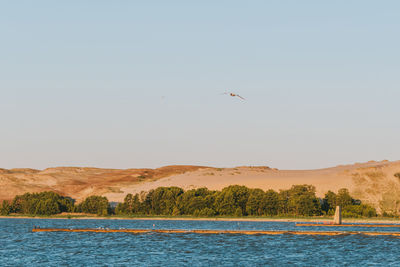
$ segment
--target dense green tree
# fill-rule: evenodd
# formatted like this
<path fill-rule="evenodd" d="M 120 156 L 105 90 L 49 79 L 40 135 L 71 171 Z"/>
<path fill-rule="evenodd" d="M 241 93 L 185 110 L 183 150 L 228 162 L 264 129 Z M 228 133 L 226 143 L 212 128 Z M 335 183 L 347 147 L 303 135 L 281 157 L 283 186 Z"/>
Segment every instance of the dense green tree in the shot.
<path fill-rule="evenodd" d="M 250 192 L 246 206 L 246 210 L 248 215 L 259 216 L 261 216 L 265 214 L 265 202 L 266 196 L 264 191 L 260 189 L 251 189 Z"/>
<path fill-rule="evenodd" d="M 141 213 L 141 204 L 139 200 L 139 195 L 137 194 L 133 195 L 131 194 L 127 194 L 125 198 L 123 203 L 119 203 L 117 207 L 116 208 L 116 213 L 119 214 L 125 213 L 126 214 L 137 214 Z"/>
<path fill-rule="evenodd" d="M 118 203 L 114 211 L 116 215 L 122 215 L 126 214 L 129 215 L 133 215 L 133 214 L 126 211 L 126 208 L 125 203 Z"/>
<path fill-rule="evenodd" d="M 328 191 L 325 195 L 324 199 L 323 197 L 322 210 L 324 211 L 328 214 L 329 213 L 333 213 L 333 212 L 337 205 L 337 196 L 334 192 L 330 191 Z"/>
<path fill-rule="evenodd" d="M 181 214 L 185 214 L 189 215 L 193 214 L 197 210 L 199 211 L 207 207 L 208 207 L 207 199 L 206 199 L 209 194 L 211 193 L 208 189 L 204 190 L 201 188 L 199 189 L 195 189 L 189 190 L 180 195 L 177 200 L 177 207 L 179 210 Z"/>
<path fill-rule="evenodd" d="M 205 207 L 207 208 L 204 208 L 198 212 L 198 216 L 205 217 L 211 217 L 216 215 L 216 214 L 215 210 Z"/>
<path fill-rule="evenodd" d="M 316 196 L 316 190 L 314 186 L 310 185 L 293 185 L 288 191 L 288 202 L 287 202 L 289 214 L 305 216 L 318 215 L 321 213 L 321 205 L 319 200 Z"/>
<path fill-rule="evenodd" d="M 3 200 L 0 210 L 0 214 L 4 216 L 5 215 L 9 215 L 11 212 L 11 206 L 8 201 L 4 200 Z"/>
<path fill-rule="evenodd" d="M 343 217 L 349 217 L 353 218 L 364 217 L 376 217 L 377 215 L 375 208 L 372 207 L 366 204 L 361 204 L 359 205 L 346 205 L 343 209 L 342 213 Z"/>
<path fill-rule="evenodd" d="M 47 199 L 43 200 L 39 200 L 35 206 L 36 208 L 34 214 L 41 215 L 49 215 L 56 214 L 60 213 L 59 204 L 58 202 L 52 199 Z"/>
<path fill-rule="evenodd" d="M 343 208 L 350 205 L 353 205 L 354 200 L 353 199 L 350 195 L 348 189 L 343 188 L 338 190 L 336 205 L 338 205 L 342 207 Z"/>
<path fill-rule="evenodd" d="M 241 208 L 239 207 L 237 207 L 233 215 L 236 217 L 242 217 L 243 216 L 243 212 Z"/>
<path fill-rule="evenodd" d="M 17 213 L 27 214 L 32 215 L 50 215 L 59 213 L 64 212 L 70 212 L 74 210 L 74 200 L 68 197 L 64 197 L 54 192 L 41 192 L 39 193 L 26 193 L 22 195 L 17 195 L 13 200 L 11 206 L 11 211 Z"/>
<path fill-rule="evenodd" d="M 265 195 L 263 201 L 263 206 L 264 214 L 268 216 L 274 216 L 278 214 L 279 206 L 279 194 L 275 191 L 271 189 L 265 192 Z"/>
<path fill-rule="evenodd" d="M 247 187 L 236 185 L 232 185 L 234 186 L 229 186 L 225 188 L 217 195 L 216 200 L 216 204 L 215 202 L 217 212 L 222 215 L 233 215 L 239 213 L 237 210 L 239 207 L 242 215 L 247 215 L 246 210 L 246 206 L 250 191 Z"/>
<path fill-rule="evenodd" d="M 216 197 L 215 207 L 219 215 L 233 215 L 236 209 L 235 200 L 234 196 L 232 191 L 223 189 L 223 192 L 219 192 Z"/>
<path fill-rule="evenodd" d="M 15 197 L 12 202 L 12 212 L 16 213 L 31 214 L 30 210 L 29 209 L 31 194 L 29 193 L 24 193 L 26 194 L 15 196 Z"/>
<path fill-rule="evenodd" d="M 289 213 L 289 198 L 290 200 L 289 190 L 280 190 L 279 194 L 278 195 L 278 204 L 277 206 L 278 210 L 278 214 L 283 215 L 288 215 Z"/>
<path fill-rule="evenodd" d="M 176 187 L 159 187 L 152 190 L 147 194 L 144 207 L 145 213 L 149 214 L 164 215 L 172 215 L 173 210 L 176 205 L 177 200 L 180 195 L 183 194 L 183 189 Z"/>
<path fill-rule="evenodd" d="M 88 196 L 83 202 L 79 204 L 79 208 L 78 208 L 81 212 L 100 215 L 103 216 L 109 215 L 111 213 L 111 209 L 107 198 L 106 197 L 98 196 Z"/>
<path fill-rule="evenodd" d="M 60 212 L 74 212 L 74 210 L 75 200 L 69 197 L 62 197 L 59 201 L 58 199 Z"/>

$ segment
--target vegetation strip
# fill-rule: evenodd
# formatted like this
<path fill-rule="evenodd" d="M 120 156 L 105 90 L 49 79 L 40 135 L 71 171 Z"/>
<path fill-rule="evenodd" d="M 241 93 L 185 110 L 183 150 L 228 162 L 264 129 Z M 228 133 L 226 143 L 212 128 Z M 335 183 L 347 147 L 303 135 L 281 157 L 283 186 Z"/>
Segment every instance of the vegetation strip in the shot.
<path fill-rule="evenodd" d="M 83 232 L 106 233 L 131 233 L 135 234 L 152 233 L 184 233 L 207 234 L 234 234 L 257 235 L 280 235 L 284 234 L 301 235 L 322 235 L 326 236 L 349 235 L 357 235 L 380 236 L 400 236 L 400 232 L 367 232 L 345 231 L 274 231 L 252 230 L 188 230 L 166 229 L 148 230 L 150 229 L 73 229 L 51 228 L 34 228 L 31 232 Z"/>
<path fill-rule="evenodd" d="M 315 227 L 315 226 L 328 227 L 400 227 L 400 224 L 326 224 L 308 223 L 296 223 L 296 226 L 302 227 L 306 227 L 310 226 Z"/>
<path fill-rule="evenodd" d="M 247 216 L 332 216 L 336 206 L 341 206 L 343 217 L 348 218 L 377 217 L 376 209 L 357 200 L 352 198 L 347 189 L 341 189 L 336 193 L 328 191 L 323 199 L 317 198 L 315 186 L 309 185 L 293 185 L 290 189 L 277 192 L 273 190 L 250 189 L 244 186 L 232 185 L 218 191 L 209 190 L 205 187 L 186 191 L 178 187 L 160 187 L 147 193 L 135 194 L 127 194 L 123 203 L 110 203 L 106 197 L 98 196 L 90 196 L 78 204 L 72 198 L 52 192 L 30 193 L 15 196 L 11 203 L 3 200 L 0 210 L 1 215 L 19 214 L 23 215 L 46 216 L 64 213 L 77 213 L 96 214 L 100 216 L 116 215 L 121 216 L 183 216 L 205 217 L 228 216 L 238 217 Z"/>

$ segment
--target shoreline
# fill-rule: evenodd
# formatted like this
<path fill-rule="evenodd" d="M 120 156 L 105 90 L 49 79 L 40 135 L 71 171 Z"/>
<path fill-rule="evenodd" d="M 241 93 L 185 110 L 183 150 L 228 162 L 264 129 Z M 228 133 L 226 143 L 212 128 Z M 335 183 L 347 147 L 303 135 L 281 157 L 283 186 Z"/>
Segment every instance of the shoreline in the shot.
<path fill-rule="evenodd" d="M 334 220 L 331 218 L 260 218 L 229 218 L 219 217 L 209 218 L 173 217 L 101 217 L 93 216 L 71 217 L 63 217 L 51 216 L 45 217 L 25 216 L 0 216 L 0 219 L 41 219 L 64 220 L 129 220 L 136 221 L 140 220 L 145 221 L 209 221 L 221 221 L 254 222 L 320 222 L 320 223 L 329 221 L 329 222 Z M 392 218 L 347 218 L 343 219 L 343 223 L 384 223 L 391 222 L 394 224 L 400 224 L 400 219 Z"/>

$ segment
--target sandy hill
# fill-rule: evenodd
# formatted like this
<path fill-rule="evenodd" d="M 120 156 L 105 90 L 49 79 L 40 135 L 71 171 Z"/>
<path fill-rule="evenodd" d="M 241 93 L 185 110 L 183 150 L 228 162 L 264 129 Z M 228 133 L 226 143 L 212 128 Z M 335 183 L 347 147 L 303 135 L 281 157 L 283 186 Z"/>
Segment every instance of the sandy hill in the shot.
<path fill-rule="evenodd" d="M 79 201 L 88 196 L 94 194 L 107 196 L 110 201 L 122 201 L 127 193 L 138 193 L 162 186 L 178 186 L 185 189 L 204 187 L 211 189 L 219 189 L 234 184 L 245 185 L 251 188 L 273 189 L 277 190 L 290 188 L 294 184 L 311 184 L 317 187 L 317 196 L 322 196 L 328 190 L 336 191 L 341 188 L 348 188 L 353 196 L 373 205 L 380 210 L 390 211 L 400 209 L 400 179 L 394 175 L 400 172 L 400 161 L 393 162 L 385 161 L 378 162 L 372 161 L 366 163 L 338 166 L 330 168 L 313 170 L 279 170 L 261 166 L 257 167 L 215 168 L 196 166 L 168 166 L 156 169 L 128 169 L 124 170 L 112 169 L 69 167 L 49 168 L 44 170 L 24 169 L 0 169 L 0 199 L 12 199 L 15 195 L 27 192 L 36 192 L 50 190 L 73 197 Z"/>

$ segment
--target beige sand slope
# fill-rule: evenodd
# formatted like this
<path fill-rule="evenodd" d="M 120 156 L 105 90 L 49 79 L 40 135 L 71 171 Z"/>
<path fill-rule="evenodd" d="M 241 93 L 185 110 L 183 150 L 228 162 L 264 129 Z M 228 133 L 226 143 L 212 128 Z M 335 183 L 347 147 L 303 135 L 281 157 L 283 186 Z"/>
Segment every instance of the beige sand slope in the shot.
<path fill-rule="evenodd" d="M 109 169 L 64 167 L 47 169 L 42 171 L 29 169 L 14 169 L 10 170 L 0 169 L 0 199 L 11 199 L 17 194 L 50 190 L 73 197 L 79 201 L 90 195 L 97 194 L 107 196 L 110 201 L 122 201 L 126 194 L 147 191 L 162 186 L 178 186 L 185 189 L 204 187 L 218 190 L 233 184 L 244 185 L 252 188 L 273 189 L 277 190 L 290 188 L 294 184 L 311 184 L 317 187 L 317 196 L 322 196 L 328 190 L 336 191 L 341 188 L 348 188 L 352 195 L 381 209 L 389 212 L 400 208 L 400 179 L 393 175 L 400 172 L 400 161 L 392 162 L 386 161 L 372 162 L 341 166 L 330 168 L 314 170 L 280 170 L 263 167 L 214 168 L 194 166 L 169 166 L 157 169 L 131 169 L 123 170 Z"/>

